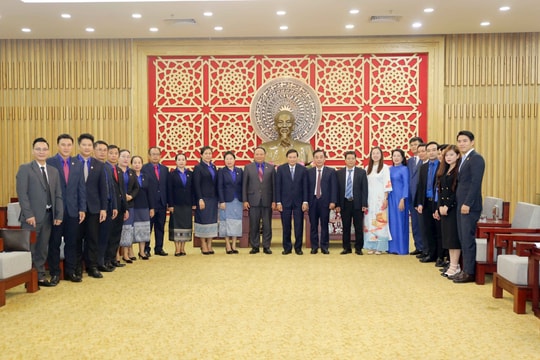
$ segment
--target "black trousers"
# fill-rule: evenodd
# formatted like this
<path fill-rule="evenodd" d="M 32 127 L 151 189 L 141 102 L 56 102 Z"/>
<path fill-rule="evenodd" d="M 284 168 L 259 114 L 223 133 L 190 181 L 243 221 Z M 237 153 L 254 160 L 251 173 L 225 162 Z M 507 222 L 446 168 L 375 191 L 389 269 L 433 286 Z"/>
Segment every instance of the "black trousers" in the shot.
<path fill-rule="evenodd" d="M 64 239 L 64 272 L 69 275 L 74 274 L 77 266 L 77 259 L 76 246 L 79 234 L 79 217 L 70 217 L 65 210 L 64 215 L 64 219 L 60 225 L 53 225 L 52 230 L 51 237 L 49 242 L 48 255 L 47 261 L 49 266 L 50 276 L 60 276 L 60 259 L 62 236 Z"/>
<path fill-rule="evenodd" d="M 342 241 L 343 245 L 343 249 L 347 250 L 351 250 L 351 225 L 354 224 L 355 230 L 355 250 L 359 251 L 363 249 L 364 244 L 363 235 L 363 219 L 364 215 L 361 209 L 354 209 L 354 202 L 344 199 L 343 207 L 341 209 L 341 215 L 343 227 L 343 236 Z"/>

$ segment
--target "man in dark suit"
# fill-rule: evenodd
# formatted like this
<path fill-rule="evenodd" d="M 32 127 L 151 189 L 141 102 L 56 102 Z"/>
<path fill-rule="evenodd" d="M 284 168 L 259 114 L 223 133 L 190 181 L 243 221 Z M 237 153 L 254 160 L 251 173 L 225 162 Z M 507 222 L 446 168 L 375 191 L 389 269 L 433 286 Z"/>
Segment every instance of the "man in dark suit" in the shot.
<path fill-rule="evenodd" d="M 287 159 L 287 163 L 278 167 L 276 175 L 275 195 L 277 210 L 281 212 L 281 217 L 283 233 L 283 250 L 282 254 L 285 255 L 292 253 L 291 228 L 291 215 L 294 219 L 294 231 L 295 237 L 294 250 L 297 255 L 302 255 L 303 227 L 303 218 L 304 212 L 308 210 L 307 175 L 307 170 L 303 165 L 297 164 L 298 158 L 298 152 L 294 149 L 289 149 L 286 154 Z"/>
<path fill-rule="evenodd" d="M 423 257 L 419 258 L 421 263 L 436 262 L 439 250 L 437 244 L 439 243 L 438 239 L 441 235 L 440 230 L 440 224 L 433 216 L 436 209 L 437 202 L 436 175 L 439 166 L 438 153 L 438 144 L 432 140 L 426 146 L 428 161 L 420 167 L 418 185 L 415 202 L 417 211 L 422 218 L 422 238 L 424 239 L 423 246 Z"/>
<path fill-rule="evenodd" d="M 335 170 L 324 165 L 327 156 L 323 150 L 318 149 L 313 152 L 313 160 L 315 167 L 308 169 L 308 190 L 310 227 L 311 253 L 316 255 L 320 246 L 322 254 L 329 254 L 329 222 L 330 210 L 335 209 L 337 201 L 337 179 Z M 319 236 L 319 225 L 320 227 L 320 239 Z"/>
<path fill-rule="evenodd" d="M 415 208 L 415 202 L 414 202 L 418 185 L 419 171 L 423 161 L 419 158 L 418 151 L 418 146 L 424 141 L 419 137 L 414 137 L 409 140 L 410 150 L 414 155 L 407 161 L 407 166 L 409 170 L 409 197 L 412 201 L 409 202 L 409 210 L 415 250 L 410 253 L 410 255 L 417 255 L 422 254 L 423 246 L 421 233 L 422 233 L 419 222 L 419 215 Z"/>
<path fill-rule="evenodd" d="M 465 283 L 475 281 L 476 240 L 475 239 L 476 225 L 482 210 L 482 201 L 481 190 L 485 166 L 485 162 L 482 156 L 474 150 L 474 134 L 466 130 L 461 130 L 457 136 L 457 145 L 462 155 L 458 170 L 458 184 L 456 190 L 457 209 L 459 210 L 457 221 L 459 238 L 462 250 L 463 262 L 463 271 L 454 277 L 453 281 L 456 283 Z"/>
<path fill-rule="evenodd" d="M 262 147 L 257 147 L 254 152 L 254 162 L 245 166 L 243 177 L 243 193 L 244 209 L 249 210 L 249 216 L 250 228 L 249 235 L 250 243 L 252 248 L 249 254 L 255 254 L 259 252 L 260 242 L 260 225 L 262 220 L 263 250 L 265 254 L 272 254 L 271 248 L 272 230 L 271 224 L 272 216 L 272 212 L 276 207 L 274 198 L 275 176 L 275 172 L 273 167 L 265 162 L 266 150 Z"/>
<path fill-rule="evenodd" d="M 53 167 L 46 164 L 46 160 L 49 153 L 49 143 L 43 138 L 38 138 L 33 141 L 33 149 L 34 161 L 21 165 L 16 176 L 16 189 L 21 209 L 20 218 L 22 228 L 36 231 L 36 243 L 31 245 L 32 262 L 38 273 L 38 285 L 43 286 L 55 286 L 58 282 L 53 275 L 52 283 L 45 278 L 45 263 L 47 259 L 49 241 L 52 225 L 58 226 L 63 222 L 64 208 L 62 197 L 62 191 L 58 171 Z"/>
<path fill-rule="evenodd" d="M 154 231 L 155 243 L 154 251 L 155 255 L 164 256 L 169 255 L 163 249 L 164 230 L 165 226 L 167 207 L 167 183 L 169 172 L 168 168 L 160 163 L 161 151 L 158 147 L 152 147 L 148 150 L 149 162 L 143 166 L 142 171 L 147 177 L 149 184 L 149 192 L 153 192 L 151 198 L 154 198 L 154 204 L 151 204 L 155 212 L 151 220 L 151 227 Z M 150 242 L 147 242 L 145 248 L 146 256 L 150 257 Z"/>
<path fill-rule="evenodd" d="M 79 224 L 84 221 L 86 214 L 86 188 L 83 175 L 83 168 L 82 163 L 75 158 L 71 156 L 73 148 L 74 139 L 68 134 L 61 134 L 57 138 L 58 153 L 53 157 L 47 158 L 47 164 L 57 169 L 62 191 L 62 196 L 64 207 L 64 217 L 62 222 L 58 225 L 53 225 L 48 252 L 48 264 L 51 277 L 50 284 L 54 285 L 58 284 L 60 272 L 60 257 L 62 236 L 64 240 L 64 279 L 74 282 L 79 282 L 83 280 L 75 275 L 76 263 L 76 244 L 78 236 Z"/>
<path fill-rule="evenodd" d="M 351 227 L 354 223 L 355 231 L 355 253 L 358 255 L 363 255 L 363 220 L 364 212 L 368 211 L 368 189 L 367 176 L 365 170 L 356 166 L 356 153 L 348 150 L 345 154 L 345 161 L 346 167 L 337 171 L 338 193 L 338 204 L 336 211 L 341 214 L 343 229 L 343 248 L 342 255 L 351 253 Z"/>
<path fill-rule="evenodd" d="M 87 210 L 85 220 L 80 224 L 80 228 L 77 246 L 77 263 L 76 274 L 82 278 L 82 266 L 83 248 L 84 250 L 85 264 L 88 275 L 95 278 L 103 278 L 101 272 L 97 269 L 98 265 L 99 251 L 99 237 L 100 223 L 106 220 L 107 214 L 107 187 L 104 168 L 104 164 L 91 156 L 93 151 L 94 138 L 92 134 L 85 133 L 78 136 L 79 152 L 77 158 L 83 165 L 83 177 L 85 177 L 87 201 Z"/>

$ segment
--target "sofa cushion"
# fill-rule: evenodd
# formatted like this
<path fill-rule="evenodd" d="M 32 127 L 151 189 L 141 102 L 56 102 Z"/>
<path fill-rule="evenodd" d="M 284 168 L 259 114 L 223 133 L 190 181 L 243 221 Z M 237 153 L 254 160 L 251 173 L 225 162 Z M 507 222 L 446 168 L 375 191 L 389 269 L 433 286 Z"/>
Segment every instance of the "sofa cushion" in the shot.
<path fill-rule="evenodd" d="M 528 257 L 524 256 L 510 255 L 501 255 L 498 257 L 497 268 L 497 272 L 498 274 L 516 285 L 524 286 L 528 286 Z"/>
<path fill-rule="evenodd" d="M 4 252 L 0 253 L 0 281 L 8 278 L 25 272 L 31 270 L 32 266 L 32 260 L 30 252 L 22 251 L 15 251 L 11 252 Z"/>

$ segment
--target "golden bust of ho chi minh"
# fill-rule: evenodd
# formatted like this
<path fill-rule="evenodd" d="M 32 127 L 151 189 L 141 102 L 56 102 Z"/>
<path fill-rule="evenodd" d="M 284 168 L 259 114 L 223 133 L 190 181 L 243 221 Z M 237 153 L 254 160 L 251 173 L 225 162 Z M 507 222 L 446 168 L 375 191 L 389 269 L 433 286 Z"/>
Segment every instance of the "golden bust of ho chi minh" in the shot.
<path fill-rule="evenodd" d="M 274 126 L 278 134 L 279 139 L 263 143 L 261 145 L 266 151 L 266 161 L 274 165 L 280 165 L 287 162 L 286 154 L 288 150 L 295 149 L 298 153 L 298 162 L 304 165 L 309 165 L 313 159 L 311 144 L 292 139 L 292 134 L 295 124 L 295 118 L 291 111 L 283 110 L 278 112 L 274 118 Z"/>

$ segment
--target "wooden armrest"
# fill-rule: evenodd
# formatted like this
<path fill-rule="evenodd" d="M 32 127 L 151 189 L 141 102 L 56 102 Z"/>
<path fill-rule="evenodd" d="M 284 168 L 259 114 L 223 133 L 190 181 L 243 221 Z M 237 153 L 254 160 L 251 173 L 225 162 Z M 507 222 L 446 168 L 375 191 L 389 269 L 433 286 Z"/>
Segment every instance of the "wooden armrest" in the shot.
<path fill-rule="evenodd" d="M 492 263 L 494 257 L 495 243 L 494 239 L 496 234 L 524 233 L 540 233 L 540 228 L 512 228 L 484 227 L 480 226 L 477 231 L 482 236 L 486 236 L 487 242 L 487 252 L 486 263 Z M 497 248 L 497 255 L 500 255 L 499 248 Z"/>
<path fill-rule="evenodd" d="M 540 234 L 528 233 L 512 233 L 508 234 L 495 234 L 495 247 L 498 249 L 505 249 L 506 254 L 512 254 L 518 242 L 531 243 L 540 242 Z"/>
<path fill-rule="evenodd" d="M 530 256 L 532 252 L 532 250 L 537 248 L 534 242 L 516 242 L 516 252 L 518 256 Z"/>
<path fill-rule="evenodd" d="M 4 250 L 4 243 L 3 238 L 0 238 L 0 252 L 3 252 Z"/>

